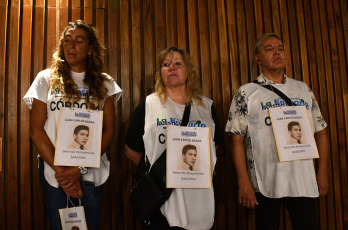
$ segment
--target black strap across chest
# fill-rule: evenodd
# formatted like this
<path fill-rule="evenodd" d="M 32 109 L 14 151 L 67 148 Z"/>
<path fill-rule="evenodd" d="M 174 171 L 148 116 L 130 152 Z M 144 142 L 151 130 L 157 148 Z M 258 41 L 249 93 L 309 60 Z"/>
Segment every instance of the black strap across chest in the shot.
<path fill-rule="evenodd" d="M 287 96 L 282 92 L 276 88 L 271 85 L 261 85 L 261 84 L 257 79 L 252 82 L 255 83 L 275 93 L 279 96 L 286 102 L 288 106 L 292 106 L 294 105 L 290 98 Z"/>

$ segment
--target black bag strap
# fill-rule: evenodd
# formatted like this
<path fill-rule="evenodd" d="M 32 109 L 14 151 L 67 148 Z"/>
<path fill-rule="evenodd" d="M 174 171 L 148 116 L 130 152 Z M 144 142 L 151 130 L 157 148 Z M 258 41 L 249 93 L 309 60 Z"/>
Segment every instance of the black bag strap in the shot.
<path fill-rule="evenodd" d="M 182 120 L 181 125 L 182 126 L 187 126 L 188 122 L 189 122 L 189 118 L 191 109 L 191 105 L 186 104 Z"/>
<path fill-rule="evenodd" d="M 140 162 L 137 169 L 136 175 L 138 175 L 134 178 L 134 182 L 133 184 L 138 180 L 139 176 L 145 172 L 148 172 L 151 166 L 149 162 L 145 157 L 147 158 L 146 154 L 144 153 L 141 158 Z M 181 126 L 187 126 L 187 125 L 189 121 L 190 113 L 191 109 L 191 105 L 190 104 L 186 104 L 182 119 Z M 161 158 L 166 157 L 166 154 L 163 154 L 159 157 Z M 163 157 L 161 156 L 164 155 Z"/>
<path fill-rule="evenodd" d="M 286 102 L 288 106 L 294 106 L 294 105 L 290 98 L 288 97 L 282 92 L 276 88 L 271 85 L 261 85 L 261 84 L 257 79 L 252 82 L 255 83 L 275 93 L 279 96 Z"/>

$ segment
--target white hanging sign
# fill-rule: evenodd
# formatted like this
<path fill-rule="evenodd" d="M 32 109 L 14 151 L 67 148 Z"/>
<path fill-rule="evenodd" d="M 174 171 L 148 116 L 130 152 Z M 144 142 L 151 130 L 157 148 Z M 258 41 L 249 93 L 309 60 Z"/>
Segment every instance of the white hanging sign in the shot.
<path fill-rule="evenodd" d="M 317 148 L 311 127 L 308 116 L 306 108 L 303 106 L 288 106 L 284 107 L 280 107 L 270 108 L 269 111 L 272 123 L 272 125 L 276 142 L 280 161 L 292 161 L 296 160 L 305 159 L 318 158 L 319 156 Z"/>
<path fill-rule="evenodd" d="M 209 128 L 178 126 L 167 126 L 167 187 L 172 188 L 211 188 L 211 176 L 210 155 Z"/>

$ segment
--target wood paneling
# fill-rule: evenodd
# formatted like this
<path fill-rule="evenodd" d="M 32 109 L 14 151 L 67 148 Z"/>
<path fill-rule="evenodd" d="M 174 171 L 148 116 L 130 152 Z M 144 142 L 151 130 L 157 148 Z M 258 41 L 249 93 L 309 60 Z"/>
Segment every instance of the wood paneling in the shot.
<path fill-rule="evenodd" d="M 6 167 L 4 163 L 5 157 L 4 153 L 5 149 L 5 116 L 5 104 L 6 74 L 5 70 L 6 56 L 7 48 L 6 50 L 7 37 L 7 33 L 8 5 L 8 1 L 1 0 L 0 3 L 0 20 L 2 24 L 0 27 L 0 44 L 2 44 L 0 47 L 0 137 L 2 138 L 3 144 L 2 149 L 3 153 L 1 165 L 2 169 L 0 173 L 0 228 L 5 230 L 5 220 L 6 222 L 5 213 L 5 176 L 4 171 Z"/>
<path fill-rule="evenodd" d="M 328 125 L 330 139 L 329 176 L 329 190 L 327 196 L 318 199 L 318 215 L 321 229 L 338 230 L 348 229 L 348 116 L 348 83 L 347 76 L 348 54 L 348 16 L 346 0 L 191 0 L 55 0 L 17 1 L 0 0 L 0 45 L 0 84 L 0 137 L 3 141 L 2 173 L 0 170 L 0 229 L 48 229 L 49 225 L 44 210 L 41 187 L 38 177 L 36 151 L 29 140 L 29 126 L 30 112 L 22 99 L 37 73 L 50 65 L 57 40 L 67 23 L 80 18 L 95 26 L 106 48 L 105 57 L 108 72 L 124 91 L 116 110 L 116 134 L 108 152 L 111 165 L 111 175 L 105 186 L 101 217 L 100 229 L 141 229 L 129 203 L 129 195 L 135 166 L 124 156 L 124 140 L 132 112 L 139 102 L 154 90 L 154 75 L 157 54 L 166 47 L 175 46 L 185 49 L 191 54 L 200 77 L 203 95 L 213 98 L 222 134 L 226 122 L 231 99 L 240 86 L 256 78 L 260 70 L 253 59 L 255 42 L 264 32 L 276 32 L 283 38 L 287 60 L 286 72 L 289 77 L 306 82 L 313 91 Z M 215 186 L 217 197 L 214 229 L 255 229 L 255 212 L 238 205 L 237 180 L 232 161 L 229 138 L 224 136 L 225 142 L 218 150 Z M 282 208 L 281 229 L 291 230 L 291 223 L 287 211 Z"/>
<path fill-rule="evenodd" d="M 31 199 L 31 191 L 32 181 L 30 172 L 32 166 L 31 162 L 31 158 L 29 129 L 29 124 L 30 114 L 29 110 L 25 108 L 25 104 L 24 100 L 20 100 L 20 128 L 19 132 L 20 138 L 20 147 L 19 151 L 20 165 L 20 184 L 21 184 L 20 214 L 21 219 L 20 224 L 20 229 L 25 230 L 27 226 L 31 226 L 31 216 L 27 214 L 28 210 L 31 210 L 33 203 Z M 23 98 L 31 83 L 31 74 L 32 64 L 31 60 L 32 48 L 32 6 L 28 5 L 23 7 L 21 32 L 22 37 L 27 38 L 21 40 L 20 49 L 21 47 L 20 68 L 20 72 L 19 76 L 21 81 L 19 98 Z M 52 41 L 55 41 L 55 37 L 53 37 Z"/>

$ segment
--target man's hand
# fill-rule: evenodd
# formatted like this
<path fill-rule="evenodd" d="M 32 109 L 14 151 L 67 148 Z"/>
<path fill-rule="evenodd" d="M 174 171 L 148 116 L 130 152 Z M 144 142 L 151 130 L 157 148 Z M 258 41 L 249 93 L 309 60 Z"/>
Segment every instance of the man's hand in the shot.
<path fill-rule="evenodd" d="M 248 176 L 246 163 L 245 156 L 245 151 L 243 143 L 244 141 L 244 136 L 242 136 L 237 134 L 233 134 L 231 135 L 232 143 L 232 155 L 236 169 L 237 174 L 238 178 L 239 192 L 239 203 L 246 207 L 255 209 L 255 205 L 259 205 L 256 199 L 255 193 L 253 189 Z"/>
<path fill-rule="evenodd" d="M 318 166 L 317 173 L 316 177 L 320 196 L 325 196 L 328 190 L 327 161 L 328 161 L 329 153 L 329 140 L 326 128 L 325 129 L 315 133 L 315 138 L 317 145 L 319 153 Z"/>
<path fill-rule="evenodd" d="M 248 208 L 250 208 L 255 209 L 255 205 L 258 205 L 257 199 L 256 198 L 255 193 L 253 189 L 249 180 L 248 178 L 247 180 L 245 180 L 239 181 L 239 203 Z"/>

